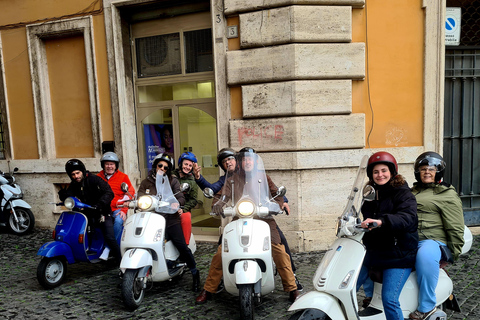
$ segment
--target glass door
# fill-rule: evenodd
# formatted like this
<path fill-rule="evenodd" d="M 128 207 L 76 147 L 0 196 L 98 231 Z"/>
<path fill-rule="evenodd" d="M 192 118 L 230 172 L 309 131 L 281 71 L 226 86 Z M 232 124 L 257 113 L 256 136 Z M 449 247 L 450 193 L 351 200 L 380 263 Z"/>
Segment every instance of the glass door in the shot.
<path fill-rule="evenodd" d="M 201 173 L 207 181 L 214 182 L 218 180 L 219 176 L 219 171 L 216 159 L 217 151 L 217 141 L 215 111 L 214 104 L 207 104 L 202 106 L 194 105 L 187 105 L 178 107 L 179 150 L 180 149 L 179 155 L 184 152 L 193 152 L 198 160 L 198 164 L 201 168 Z M 198 206 L 192 210 L 192 220 L 193 232 L 196 236 L 205 235 L 218 235 L 218 229 L 221 221 L 210 216 L 212 200 L 204 197 L 202 190 L 198 187 Z"/>

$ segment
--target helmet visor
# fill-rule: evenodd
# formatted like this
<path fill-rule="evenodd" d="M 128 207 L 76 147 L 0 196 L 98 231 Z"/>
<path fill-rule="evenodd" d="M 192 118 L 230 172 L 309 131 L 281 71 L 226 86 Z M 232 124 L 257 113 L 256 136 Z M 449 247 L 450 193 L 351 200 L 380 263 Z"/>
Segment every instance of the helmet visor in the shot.
<path fill-rule="evenodd" d="M 435 167 L 437 172 L 444 170 L 446 165 L 444 161 L 435 157 L 427 156 L 425 157 L 417 160 L 414 165 L 414 169 L 415 173 L 419 173 L 420 172 L 420 168 L 426 166 L 431 167 Z"/>

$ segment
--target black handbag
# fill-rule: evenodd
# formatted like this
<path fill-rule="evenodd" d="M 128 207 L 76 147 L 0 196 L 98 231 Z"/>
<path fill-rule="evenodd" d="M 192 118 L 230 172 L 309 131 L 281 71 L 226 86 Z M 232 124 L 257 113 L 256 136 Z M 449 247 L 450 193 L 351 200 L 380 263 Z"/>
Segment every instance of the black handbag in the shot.
<path fill-rule="evenodd" d="M 454 261 L 453 256 L 450 250 L 447 246 L 443 245 L 440 245 L 441 257 L 441 259 L 439 260 L 444 261 L 449 263 L 453 263 Z"/>

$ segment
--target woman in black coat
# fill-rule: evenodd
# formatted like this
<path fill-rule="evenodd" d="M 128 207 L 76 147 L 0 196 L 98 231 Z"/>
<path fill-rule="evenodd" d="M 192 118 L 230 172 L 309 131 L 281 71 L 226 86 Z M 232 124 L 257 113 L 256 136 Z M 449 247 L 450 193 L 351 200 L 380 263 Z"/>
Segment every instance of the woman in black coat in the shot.
<path fill-rule="evenodd" d="M 173 159 L 169 155 L 164 153 L 156 156 L 153 162 L 152 169 L 149 173 L 146 179 L 142 181 L 138 191 L 139 196 L 147 194 L 153 195 L 157 194 L 156 186 L 157 172 L 168 177 L 172 191 L 174 194 L 180 206 L 185 205 L 185 198 L 183 192 L 180 192 L 180 184 L 177 178 L 172 174 L 173 166 Z M 166 235 L 168 239 L 172 241 L 175 246 L 179 251 L 181 260 L 185 262 L 191 271 L 193 278 L 193 283 L 192 290 L 196 292 L 200 290 L 200 275 L 199 271 L 196 267 L 196 263 L 193 255 L 190 249 L 186 244 L 181 225 L 180 216 L 178 212 L 171 214 L 162 214 L 166 220 Z"/>
<path fill-rule="evenodd" d="M 371 229 L 363 238 L 367 251 L 363 266 L 357 284 L 357 288 L 364 282 L 370 272 L 374 271 L 383 273 L 382 299 L 385 315 L 388 320 L 404 320 L 399 301 L 399 297 L 402 289 L 415 264 L 416 251 L 418 244 L 418 237 L 417 230 L 418 222 L 416 201 L 405 180 L 398 172 L 398 168 L 395 158 L 387 152 L 378 152 L 371 156 L 368 162 L 367 171 L 369 182 L 376 190 L 376 200 L 369 202 L 365 202 L 362 208 L 363 218 L 362 227 Z M 372 228 L 373 223 L 378 225 Z"/>

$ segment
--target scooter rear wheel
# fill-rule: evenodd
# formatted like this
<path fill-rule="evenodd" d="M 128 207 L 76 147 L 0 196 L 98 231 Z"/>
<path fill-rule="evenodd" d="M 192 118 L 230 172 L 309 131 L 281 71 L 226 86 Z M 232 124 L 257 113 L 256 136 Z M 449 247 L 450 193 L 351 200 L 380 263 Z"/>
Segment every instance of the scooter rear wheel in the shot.
<path fill-rule="evenodd" d="M 39 264 L 37 268 L 37 278 L 39 282 L 44 288 L 48 289 L 52 289 L 60 285 L 63 281 L 65 277 L 67 270 L 67 264 L 65 260 L 59 257 L 55 257 L 51 258 L 43 257 Z"/>
<path fill-rule="evenodd" d="M 243 319 L 254 319 L 254 315 L 253 294 L 253 287 L 252 283 L 247 285 L 239 285 L 240 310 L 240 318 Z"/>
<path fill-rule="evenodd" d="M 138 278 L 139 269 L 127 269 L 123 277 L 122 290 L 122 297 L 125 305 L 128 309 L 133 311 L 138 308 L 143 300 L 145 292 L 144 283 L 144 278 Z"/>
<path fill-rule="evenodd" d="M 23 235 L 27 234 L 32 231 L 35 223 L 35 219 L 33 214 L 30 209 L 19 207 L 14 208 L 14 209 L 18 219 L 18 224 L 12 213 L 10 215 L 8 221 L 8 227 L 14 234 L 19 235 Z"/>

